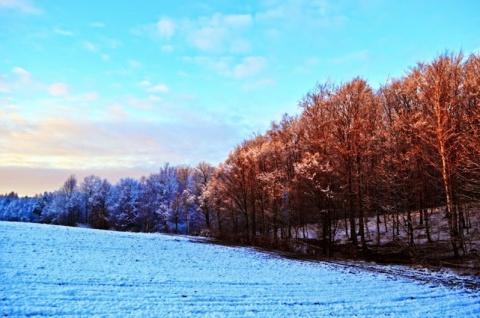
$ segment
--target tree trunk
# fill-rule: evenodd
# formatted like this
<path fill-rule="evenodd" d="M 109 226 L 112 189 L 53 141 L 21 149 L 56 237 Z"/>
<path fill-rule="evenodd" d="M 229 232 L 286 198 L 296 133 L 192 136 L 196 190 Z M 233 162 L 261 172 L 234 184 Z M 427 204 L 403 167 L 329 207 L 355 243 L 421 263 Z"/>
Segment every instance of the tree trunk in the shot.
<path fill-rule="evenodd" d="M 376 221 L 376 231 L 377 235 L 376 240 L 377 246 L 380 245 L 380 217 L 379 212 L 377 212 Z"/>
<path fill-rule="evenodd" d="M 454 255 L 454 257 L 459 258 L 460 256 L 457 243 L 459 241 L 457 219 L 452 200 L 447 163 L 447 160 L 445 150 L 445 146 L 441 139 L 443 136 L 443 131 L 438 132 L 439 146 L 439 152 L 441 160 L 442 168 L 441 170 L 446 201 L 446 210 L 448 221 L 450 235 L 450 239 Z"/>

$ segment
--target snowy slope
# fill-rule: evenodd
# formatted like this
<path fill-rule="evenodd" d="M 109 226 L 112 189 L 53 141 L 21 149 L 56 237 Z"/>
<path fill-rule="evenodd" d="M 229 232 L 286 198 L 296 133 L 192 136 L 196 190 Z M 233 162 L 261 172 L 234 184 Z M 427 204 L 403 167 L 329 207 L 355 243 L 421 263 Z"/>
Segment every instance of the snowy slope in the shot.
<path fill-rule="evenodd" d="M 32 316 L 173 317 L 196 316 L 212 316 L 216 317 L 235 316 L 285 317 L 360 316 L 480 317 L 480 294 L 465 289 L 431 285 L 402 278 L 394 279 L 388 275 L 358 270 L 350 272 L 347 268 L 333 264 L 304 262 L 279 258 L 245 248 L 229 247 L 193 242 L 190 238 L 155 234 L 134 234 L 33 224 L 0 222 L 0 317 Z"/>

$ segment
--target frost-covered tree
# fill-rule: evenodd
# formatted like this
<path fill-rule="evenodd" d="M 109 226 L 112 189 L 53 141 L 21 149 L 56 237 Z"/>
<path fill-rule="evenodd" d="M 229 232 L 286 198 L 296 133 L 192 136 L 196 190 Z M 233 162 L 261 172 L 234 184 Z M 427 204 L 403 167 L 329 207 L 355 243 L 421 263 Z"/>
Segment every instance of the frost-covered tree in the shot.
<path fill-rule="evenodd" d="M 117 230 L 126 231 L 140 231 L 142 227 L 141 224 L 140 203 L 141 193 L 141 187 L 140 182 L 132 178 L 123 178 L 114 186 L 114 190 L 111 193 L 109 211 L 109 219 L 110 225 Z"/>
<path fill-rule="evenodd" d="M 61 189 L 47 195 L 44 195 L 42 199 L 43 209 L 41 213 L 41 218 L 43 222 L 51 223 L 55 224 L 73 226 L 83 222 L 84 207 L 83 203 L 82 194 L 79 190 L 76 177 L 72 174 L 65 182 Z"/>
<path fill-rule="evenodd" d="M 201 162 L 194 168 L 193 175 L 193 192 L 195 203 L 195 205 L 199 211 L 203 214 L 203 218 L 205 223 L 205 227 L 207 230 L 211 230 L 211 226 L 213 215 L 212 216 L 213 210 L 212 206 L 210 203 L 203 195 L 207 187 L 207 186 L 215 171 L 215 167 L 205 162 Z M 197 225 L 202 227 L 204 226 L 199 224 Z"/>
<path fill-rule="evenodd" d="M 466 252 L 462 220 L 464 216 L 459 208 L 462 203 L 461 197 L 466 181 L 463 177 L 470 161 L 467 159 L 471 149 L 472 134 L 479 125 L 471 122 L 471 117 L 475 118 L 474 110 L 479 107 L 474 100 L 470 105 L 472 95 L 475 96 L 475 89 L 471 92 L 467 74 L 463 54 L 445 54 L 437 58 L 431 63 L 419 63 L 408 75 L 406 79 L 414 86 L 411 97 L 417 105 L 417 116 L 413 122 L 414 134 L 418 137 L 419 141 L 432 151 L 425 156 L 431 166 L 440 172 L 444 195 L 452 248 L 455 256 L 460 256 L 459 251 Z"/>
<path fill-rule="evenodd" d="M 142 178 L 141 183 L 142 187 L 141 208 L 141 215 L 143 227 L 142 231 L 148 232 L 159 231 L 168 231 L 167 220 L 168 216 L 169 216 L 174 195 L 174 186 L 169 177 L 169 166 L 167 165 L 158 173 L 152 174 L 148 177 Z"/>
<path fill-rule="evenodd" d="M 102 229 L 108 229 L 108 213 L 107 202 L 111 184 L 106 180 L 102 180 L 100 177 L 91 175 L 86 177 L 80 187 L 83 197 L 82 196 L 84 207 L 84 222 L 95 228 Z"/>
<path fill-rule="evenodd" d="M 176 168 L 176 188 L 171 207 L 171 213 L 169 219 L 174 225 L 174 229 L 175 233 L 179 233 L 181 231 L 180 227 L 183 223 L 185 226 L 184 233 L 190 234 L 192 223 L 193 220 L 194 225 L 197 218 L 197 212 L 195 206 L 195 198 L 192 180 L 192 169 L 188 166 L 180 166 Z"/>
<path fill-rule="evenodd" d="M 19 198 L 17 194 L 13 192 L 11 193 L 0 197 L 0 220 L 12 221 L 31 222 L 37 222 L 39 218 L 37 214 L 34 213 L 34 207 L 37 201 L 37 198 L 28 198 L 30 197 Z"/>

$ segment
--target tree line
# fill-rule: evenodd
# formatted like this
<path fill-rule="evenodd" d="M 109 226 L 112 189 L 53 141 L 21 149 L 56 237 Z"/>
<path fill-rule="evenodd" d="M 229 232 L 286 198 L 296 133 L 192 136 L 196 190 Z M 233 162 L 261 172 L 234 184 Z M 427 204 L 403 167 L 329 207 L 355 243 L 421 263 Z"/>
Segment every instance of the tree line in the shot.
<path fill-rule="evenodd" d="M 326 255 L 332 255 L 339 224 L 343 220 L 346 233 L 353 245 L 368 249 L 366 218 L 376 217 L 377 234 L 374 243 L 381 244 L 380 223 L 389 221 L 384 215 L 394 215 L 392 222 L 405 227 L 409 243 L 414 246 L 414 230 L 411 213 L 420 213 L 420 225 L 425 228 L 428 241 L 432 241 L 428 210 L 435 207 L 445 207 L 445 215 L 448 220 L 448 235 L 453 253 L 456 257 L 466 253 L 466 235 L 471 225 L 468 207 L 480 200 L 480 57 L 474 54 L 466 58 L 461 54 L 446 53 L 427 63 L 419 63 L 400 78 L 390 80 L 375 91 L 364 79 L 356 78 L 344 84 L 326 83 L 307 94 L 300 103 L 302 110 L 300 116 L 286 116 L 278 123 L 274 122 L 266 133 L 257 135 L 237 146 L 215 172 L 204 194 L 205 200 L 213 210 L 221 212 L 217 229 L 227 237 L 249 243 L 295 238 L 308 224 L 318 224 L 318 237 Z"/>
<path fill-rule="evenodd" d="M 407 71 L 403 77 L 390 79 L 376 91 L 361 77 L 342 84 L 329 82 L 318 85 L 299 102 L 301 113 L 295 117 L 286 115 L 278 122 L 273 122 L 267 131 L 239 144 L 217 168 L 203 162 L 195 167 L 165 165 L 156 173 L 138 180 L 126 178 L 114 185 L 95 176 L 86 177 L 81 183 L 72 175 L 58 191 L 40 195 L 17 209 L 30 212 L 17 213 L 7 207 L 16 200 L 31 200 L 2 196 L 0 202 L 0 218 L 68 225 L 85 224 L 95 228 L 150 232 L 154 231 L 211 235 L 248 244 L 279 246 L 296 238 L 313 237 L 309 227 L 315 225 L 314 237 L 321 243 L 324 255 L 333 255 L 338 232 L 343 231 L 353 246 L 366 250 L 372 244 L 379 245 L 386 234 L 380 227 L 389 225 L 392 232 L 391 240 L 395 240 L 403 227 L 410 245 L 414 245 L 414 218 L 419 216 L 419 223 L 429 242 L 433 241 L 430 219 L 432 208 L 444 207 L 448 223 L 446 232 L 453 254 L 458 257 L 467 253 L 466 242 L 472 226 L 472 206 L 478 206 L 480 195 L 480 58 L 477 53 L 466 57 L 461 53 L 444 53 L 429 63 L 419 63 Z M 367 222 L 371 217 L 376 219 L 375 239 L 371 238 Z"/>
<path fill-rule="evenodd" d="M 202 162 L 194 168 L 187 166 L 174 167 L 167 164 L 160 168 L 158 173 L 151 174 L 138 180 L 131 178 L 124 178 L 112 185 L 108 180 L 92 175 L 84 178 L 81 182 L 73 175 L 68 178 L 59 190 L 52 192 L 46 192 L 33 198 L 20 198 L 14 193 L 0 197 L 0 219 L 14 221 L 38 222 L 52 224 L 71 226 L 86 226 L 98 229 L 110 229 L 122 231 L 149 232 L 164 232 L 194 234 L 200 234 L 203 229 L 208 228 L 209 216 L 203 207 L 201 194 L 215 168 L 209 164 Z"/>

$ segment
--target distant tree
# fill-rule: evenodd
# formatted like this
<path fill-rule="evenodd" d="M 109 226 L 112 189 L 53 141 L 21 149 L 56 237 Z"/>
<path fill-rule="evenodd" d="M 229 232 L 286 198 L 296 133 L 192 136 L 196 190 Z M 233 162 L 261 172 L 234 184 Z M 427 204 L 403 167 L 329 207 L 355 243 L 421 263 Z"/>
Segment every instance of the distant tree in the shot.
<path fill-rule="evenodd" d="M 109 222 L 115 229 L 123 231 L 140 231 L 142 227 L 141 225 L 139 209 L 140 203 L 140 198 L 141 190 L 139 181 L 131 178 L 123 178 L 115 185 L 115 189 L 112 193 L 111 202 L 109 213 Z"/>
<path fill-rule="evenodd" d="M 111 186 L 107 180 L 102 180 L 100 177 L 91 175 L 86 177 L 80 187 L 83 196 L 84 208 L 84 222 L 95 228 L 102 229 L 108 229 L 108 219 L 107 198 Z"/>
<path fill-rule="evenodd" d="M 179 224 L 185 224 L 185 232 L 190 235 L 191 217 L 195 210 L 194 205 L 195 200 L 192 187 L 192 169 L 187 165 L 176 167 L 176 184 L 177 186 L 171 208 L 170 221 L 175 225 L 175 234 L 180 232 Z"/>
<path fill-rule="evenodd" d="M 37 222 L 39 218 L 37 214 L 34 213 L 34 207 L 37 201 L 37 198 L 33 198 L 27 197 L 19 198 L 17 194 L 12 192 L 3 196 L 0 195 L 0 220 L 10 221 L 33 222 Z"/>
<path fill-rule="evenodd" d="M 209 182 L 213 176 L 215 171 L 215 167 L 205 162 L 201 162 L 194 168 L 193 177 L 193 193 L 196 205 L 203 215 L 206 229 L 211 230 L 212 213 L 213 209 L 211 204 L 203 195 L 206 189 Z"/>
<path fill-rule="evenodd" d="M 71 196 L 77 188 L 78 186 L 78 182 L 75 176 L 76 175 L 70 175 L 64 183 L 62 190 L 67 196 Z"/>
<path fill-rule="evenodd" d="M 50 192 L 45 192 L 41 195 L 37 196 L 37 199 L 35 204 L 33 208 L 33 213 L 39 216 L 39 222 L 48 224 L 52 222 L 52 220 L 48 214 L 47 215 L 47 210 L 53 199 L 53 194 Z"/>
<path fill-rule="evenodd" d="M 142 178 L 141 185 L 142 183 L 141 211 L 142 209 L 143 231 L 147 232 L 158 231 L 168 231 L 167 220 L 171 212 L 171 206 L 173 201 L 175 188 L 176 188 L 175 169 L 166 164 L 163 168 L 161 168 L 159 173 L 152 174 L 146 178 Z"/>

